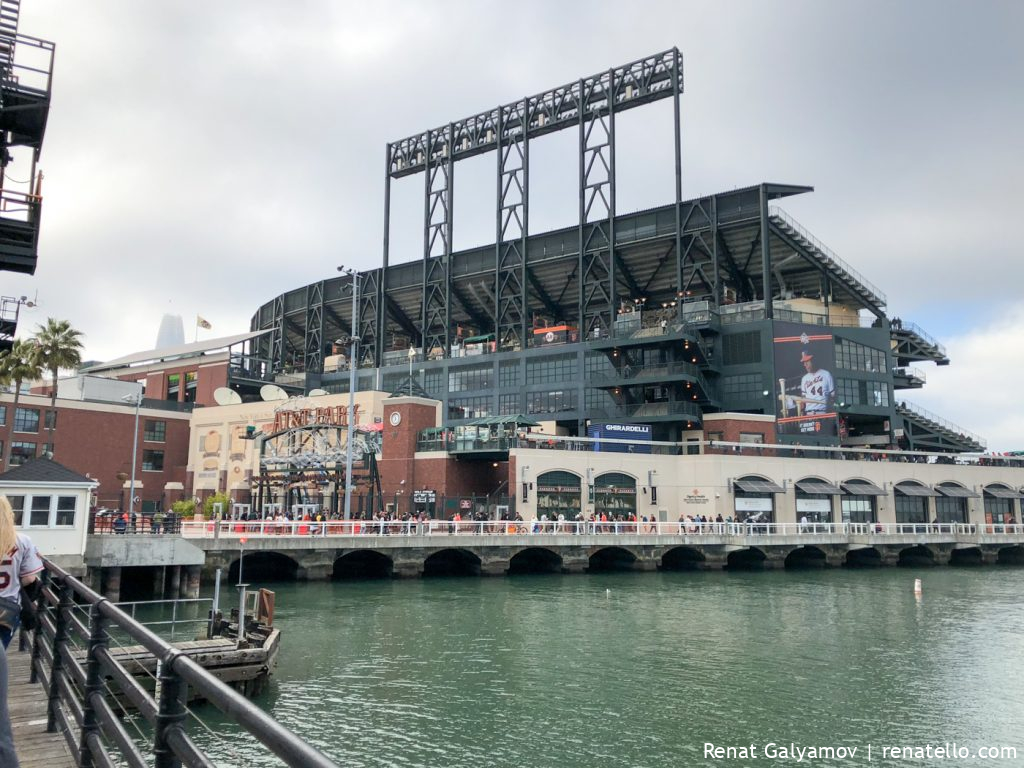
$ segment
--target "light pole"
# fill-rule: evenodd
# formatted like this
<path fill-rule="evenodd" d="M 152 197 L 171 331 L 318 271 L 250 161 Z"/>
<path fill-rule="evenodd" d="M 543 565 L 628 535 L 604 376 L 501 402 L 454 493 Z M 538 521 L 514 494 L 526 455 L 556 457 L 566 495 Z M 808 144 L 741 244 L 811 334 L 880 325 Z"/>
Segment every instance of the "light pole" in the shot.
<path fill-rule="evenodd" d="M 413 371 L 413 361 L 417 352 L 414 347 L 410 346 L 408 350 L 409 372 L 409 396 L 412 397 Z"/>
<path fill-rule="evenodd" d="M 345 481 L 344 520 L 351 520 L 351 487 L 355 410 L 356 368 L 356 359 L 358 339 L 358 312 L 359 274 L 355 269 L 338 266 L 338 271 L 350 276 L 352 283 L 352 314 L 349 365 L 350 370 L 349 381 L 349 400 L 347 426 L 346 470 Z"/>
<path fill-rule="evenodd" d="M 135 404 L 135 409 L 133 439 L 133 446 L 131 464 L 130 492 L 129 503 L 129 524 L 134 514 L 135 482 L 137 451 L 139 415 L 140 408 L 143 397 L 141 389 L 136 393 L 123 396 L 122 399 L 125 402 Z"/>

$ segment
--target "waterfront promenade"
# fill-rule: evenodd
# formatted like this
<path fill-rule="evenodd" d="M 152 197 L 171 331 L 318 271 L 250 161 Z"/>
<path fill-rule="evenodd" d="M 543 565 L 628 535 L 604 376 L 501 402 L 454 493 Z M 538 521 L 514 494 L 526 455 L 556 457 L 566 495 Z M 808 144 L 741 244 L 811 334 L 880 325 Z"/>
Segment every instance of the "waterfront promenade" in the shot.
<path fill-rule="evenodd" d="M 796 567 L 802 566 L 969 565 L 1024 562 L 1024 525 L 832 523 L 762 524 L 728 522 L 696 524 L 691 522 L 429 521 L 334 521 L 319 525 L 308 522 L 260 522 L 184 523 L 181 536 L 206 553 L 205 568 L 236 568 L 240 556 L 277 559 L 283 570 L 300 579 L 330 578 L 341 570 L 358 576 L 360 567 L 374 573 L 413 577 L 430 574 L 435 565 L 441 570 L 497 575 L 520 572 L 586 572 L 604 570 L 663 570 Z"/>

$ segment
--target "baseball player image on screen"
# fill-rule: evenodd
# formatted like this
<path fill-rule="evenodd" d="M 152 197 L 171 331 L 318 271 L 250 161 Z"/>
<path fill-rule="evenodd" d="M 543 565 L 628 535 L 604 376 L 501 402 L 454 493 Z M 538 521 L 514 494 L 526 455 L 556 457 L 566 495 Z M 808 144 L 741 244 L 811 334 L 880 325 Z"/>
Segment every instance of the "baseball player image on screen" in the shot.
<path fill-rule="evenodd" d="M 814 359 L 814 355 L 807 350 L 802 350 L 800 361 L 806 369 L 800 383 L 800 390 L 803 406 L 802 410 L 805 415 L 823 414 L 831 412 L 835 396 L 835 387 L 834 380 L 830 372 L 824 369 L 817 368 Z"/>

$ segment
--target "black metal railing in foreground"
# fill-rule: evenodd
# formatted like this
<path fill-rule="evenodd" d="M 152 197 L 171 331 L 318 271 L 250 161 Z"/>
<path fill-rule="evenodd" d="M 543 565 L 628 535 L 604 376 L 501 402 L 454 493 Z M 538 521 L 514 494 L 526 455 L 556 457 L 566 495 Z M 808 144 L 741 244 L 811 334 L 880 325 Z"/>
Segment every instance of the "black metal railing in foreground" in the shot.
<path fill-rule="evenodd" d="M 61 731 L 80 768 L 113 768 L 124 765 L 134 768 L 215 768 L 215 762 L 186 734 L 186 691 L 189 686 L 256 739 L 288 766 L 307 768 L 338 768 L 337 764 L 271 718 L 266 713 L 107 600 L 51 562 L 46 560 L 46 579 L 38 601 L 39 621 L 32 648 L 32 682 L 42 682 L 48 693 L 47 731 Z M 157 693 L 154 699 L 111 654 L 109 631 L 113 626 L 124 632 L 157 660 Z M 128 700 L 153 727 L 152 744 L 140 744 L 118 717 L 108 699 L 108 687 Z M 76 657 L 75 636 L 88 646 L 84 664 Z M 76 613 L 88 607 L 88 626 Z"/>

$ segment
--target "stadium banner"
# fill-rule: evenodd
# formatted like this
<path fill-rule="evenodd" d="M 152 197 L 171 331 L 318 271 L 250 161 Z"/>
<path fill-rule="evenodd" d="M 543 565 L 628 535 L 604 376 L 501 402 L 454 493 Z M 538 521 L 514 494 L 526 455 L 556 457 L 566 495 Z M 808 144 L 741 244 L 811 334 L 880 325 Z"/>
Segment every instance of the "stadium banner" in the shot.
<path fill-rule="evenodd" d="M 778 434 L 819 438 L 836 437 L 838 433 L 838 423 L 835 402 L 835 382 L 832 372 L 835 368 L 835 348 L 833 335 L 821 326 L 777 321 L 773 325 L 776 418 Z"/>

